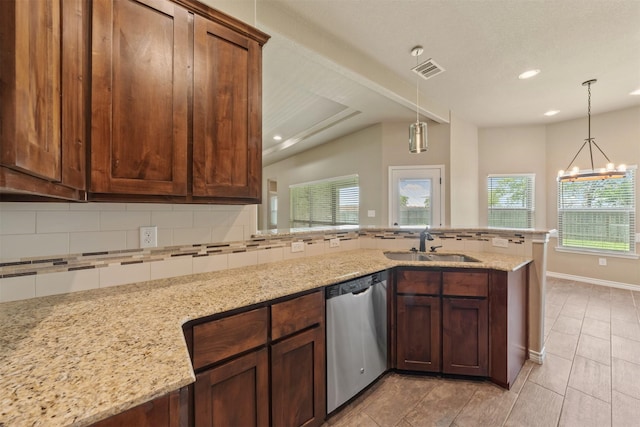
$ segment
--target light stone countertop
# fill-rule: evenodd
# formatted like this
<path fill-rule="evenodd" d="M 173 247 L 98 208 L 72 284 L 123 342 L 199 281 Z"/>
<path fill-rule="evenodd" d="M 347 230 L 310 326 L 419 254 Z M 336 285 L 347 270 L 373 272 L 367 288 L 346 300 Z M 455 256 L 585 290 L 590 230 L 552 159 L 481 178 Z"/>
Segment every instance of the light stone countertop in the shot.
<path fill-rule="evenodd" d="M 489 253 L 465 253 L 478 259 L 481 263 L 425 262 L 392 261 L 386 258 L 382 250 L 367 250 L 361 249 L 216 272 L 150 281 L 142 283 L 0 304 L 0 426 L 84 426 L 180 388 L 195 381 L 194 375 L 181 326 L 188 321 L 317 288 L 400 265 L 443 267 L 485 268 L 512 271 L 530 262 L 528 258 Z"/>

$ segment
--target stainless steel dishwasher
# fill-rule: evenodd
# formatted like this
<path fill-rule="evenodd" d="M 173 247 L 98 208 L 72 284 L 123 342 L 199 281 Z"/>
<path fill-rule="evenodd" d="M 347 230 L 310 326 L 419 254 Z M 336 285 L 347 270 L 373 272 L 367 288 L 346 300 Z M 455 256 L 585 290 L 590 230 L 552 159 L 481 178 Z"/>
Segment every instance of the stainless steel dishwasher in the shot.
<path fill-rule="evenodd" d="M 354 396 L 387 370 L 387 272 L 384 271 L 327 287 L 326 291 L 327 387 L 327 412 L 330 413 Z"/>

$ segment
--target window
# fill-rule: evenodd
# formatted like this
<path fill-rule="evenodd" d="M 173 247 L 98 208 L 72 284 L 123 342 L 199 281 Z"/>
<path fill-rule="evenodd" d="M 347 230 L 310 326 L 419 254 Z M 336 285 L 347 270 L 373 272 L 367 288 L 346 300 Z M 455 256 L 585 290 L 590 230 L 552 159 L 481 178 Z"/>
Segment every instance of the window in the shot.
<path fill-rule="evenodd" d="M 359 192 L 358 175 L 353 175 L 314 182 L 290 185 L 290 220 L 292 228 L 359 224 Z"/>
<path fill-rule="evenodd" d="M 558 245 L 562 248 L 578 250 L 593 250 L 624 254 L 635 253 L 635 169 L 628 169 L 625 178 L 621 179 L 598 180 L 574 182 L 558 182 Z"/>
<path fill-rule="evenodd" d="M 442 185 L 441 178 L 443 171 L 440 166 L 389 166 L 389 225 L 410 226 L 441 226 L 441 189 Z"/>
<path fill-rule="evenodd" d="M 488 198 L 488 226 L 500 228 L 534 228 L 534 193 L 535 174 L 512 174 L 510 175 L 489 175 L 487 180 Z"/>
<path fill-rule="evenodd" d="M 277 185 L 277 181 L 269 180 L 267 181 L 268 195 L 268 229 L 277 229 L 277 212 L 278 206 Z"/>

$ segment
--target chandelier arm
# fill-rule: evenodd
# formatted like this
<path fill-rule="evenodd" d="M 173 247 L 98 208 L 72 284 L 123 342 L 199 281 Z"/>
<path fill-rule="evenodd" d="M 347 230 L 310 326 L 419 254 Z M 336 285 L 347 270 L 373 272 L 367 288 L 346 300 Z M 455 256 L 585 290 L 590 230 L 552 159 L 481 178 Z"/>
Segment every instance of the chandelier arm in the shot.
<path fill-rule="evenodd" d="M 594 143 L 593 139 L 592 139 L 589 134 L 589 138 L 587 139 L 589 146 L 589 151 L 591 166 L 591 170 L 594 170 L 593 153 L 592 147 L 592 143 Z"/>
<path fill-rule="evenodd" d="M 565 170 L 565 171 L 569 171 L 574 162 L 580 153 L 588 142 L 588 140 L 585 140 L 583 144 L 569 164 Z"/>
<path fill-rule="evenodd" d="M 609 163 L 611 163 L 611 161 L 601 148 L 598 145 L 595 141 L 594 139 L 592 142 L 596 147 Z"/>

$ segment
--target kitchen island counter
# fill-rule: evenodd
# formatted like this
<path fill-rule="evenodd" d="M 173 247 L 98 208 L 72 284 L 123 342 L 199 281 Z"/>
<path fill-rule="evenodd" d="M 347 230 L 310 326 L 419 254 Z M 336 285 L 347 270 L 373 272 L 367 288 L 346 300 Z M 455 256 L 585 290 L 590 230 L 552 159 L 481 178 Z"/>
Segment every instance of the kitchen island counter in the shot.
<path fill-rule="evenodd" d="M 182 329 L 185 322 L 310 290 L 400 265 L 407 266 L 477 268 L 513 271 L 532 261 L 528 258 L 491 253 L 465 253 L 481 261 L 473 263 L 392 261 L 384 256 L 384 251 L 360 249 L 196 275 L 186 276 L 0 304 L 0 426 L 32 426 L 87 425 L 178 389 L 195 381 L 194 375 Z"/>

